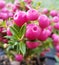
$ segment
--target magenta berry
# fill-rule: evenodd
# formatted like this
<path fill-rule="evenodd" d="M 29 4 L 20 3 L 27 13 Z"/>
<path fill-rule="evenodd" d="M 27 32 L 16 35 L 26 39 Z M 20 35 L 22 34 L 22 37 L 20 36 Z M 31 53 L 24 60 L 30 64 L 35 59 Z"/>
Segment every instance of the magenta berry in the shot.
<path fill-rule="evenodd" d="M 50 14 L 52 17 L 57 16 L 57 11 L 56 10 L 52 10 L 51 9 Z"/>
<path fill-rule="evenodd" d="M 9 18 L 8 13 L 3 13 L 2 11 L 1 16 L 1 17 L 3 20 L 7 20 Z"/>
<path fill-rule="evenodd" d="M 33 40 L 37 39 L 38 35 L 39 36 L 41 32 L 41 30 L 39 26 L 34 24 L 30 24 L 27 28 L 26 32 L 26 36 L 29 40 Z"/>
<path fill-rule="evenodd" d="M 49 26 L 50 22 L 49 18 L 45 15 L 40 15 L 38 19 L 39 23 L 39 25 L 41 28 L 45 28 Z"/>
<path fill-rule="evenodd" d="M 57 45 L 56 48 L 57 51 L 59 51 L 59 45 Z"/>
<path fill-rule="evenodd" d="M 45 41 L 47 38 L 48 40 L 49 35 L 50 37 L 51 31 L 49 30 L 44 29 L 38 37 L 38 40 Z"/>
<path fill-rule="evenodd" d="M 37 48 L 40 44 L 41 43 L 37 42 L 26 41 L 26 44 L 29 49 L 33 49 Z"/>
<path fill-rule="evenodd" d="M 1 0 L 0 3 L 0 8 L 4 8 L 6 3 L 4 2 L 6 1 Z"/>
<path fill-rule="evenodd" d="M 4 37 L 0 37 L 0 42 L 2 42 L 3 38 Z"/>
<path fill-rule="evenodd" d="M 53 34 L 52 37 L 54 43 L 58 43 L 59 41 L 59 36 L 57 34 Z"/>
<path fill-rule="evenodd" d="M 46 56 L 45 55 L 45 52 L 41 52 L 40 55 L 42 57 Z"/>
<path fill-rule="evenodd" d="M 15 57 L 16 62 L 17 61 L 21 61 L 19 62 L 23 61 L 23 55 L 19 54 L 18 53 Z"/>
<path fill-rule="evenodd" d="M 3 39 L 4 44 L 5 43 L 8 43 L 8 40 L 7 39 Z"/>
<path fill-rule="evenodd" d="M 46 28 L 52 32 L 53 29 L 53 25 L 52 27 L 51 25 Z"/>
<path fill-rule="evenodd" d="M 43 10 L 43 14 L 48 14 L 49 12 L 47 8 L 44 8 Z"/>
<path fill-rule="evenodd" d="M 23 1 L 29 4 L 33 1 L 31 0 L 25 0 Z"/>
<path fill-rule="evenodd" d="M 8 36 L 12 36 L 12 34 L 9 27 L 7 29 L 7 34 Z"/>
<path fill-rule="evenodd" d="M 14 16 L 14 22 L 17 26 L 21 27 L 24 23 L 28 21 L 28 19 L 26 13 L 27 12 L 21 11 L 17 11 Z"/>
<path fill-rule="evenodd" d="M 55 23 L 54 28 L 57 30 L 59 30 L 59 22 L 57 23 Z"/>
<path fill-rule="evenodd" d="M 56 23 L 59 22 L 59 17 L 55 16 L 56 17 L 53 17 L 52 21 Z"/>
<path fill-rule="evenodd" d="M 37 20 L 39 15 L 38 11 L 34 9 L 29 9 L 27 12 L 28 19 L 32 21 Z"/>

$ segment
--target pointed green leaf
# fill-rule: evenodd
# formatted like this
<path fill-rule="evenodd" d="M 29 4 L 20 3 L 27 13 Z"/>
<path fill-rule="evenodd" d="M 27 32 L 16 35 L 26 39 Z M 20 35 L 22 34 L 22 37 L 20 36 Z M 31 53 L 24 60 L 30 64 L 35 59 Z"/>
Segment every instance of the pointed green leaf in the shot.
<path fill-rule="evenodd" d="M 27 26 L 23 25 L 20 30 L 20 37 L 24 36 L 22 35 L 25 34 L 26 30 L 26 27 Z"/>
<path fill-rule="evenodd" d="M 25 55 L 26 51 L 26 46 L 24 42 L 20 42 L 20 50 L 23 55 Z"/>

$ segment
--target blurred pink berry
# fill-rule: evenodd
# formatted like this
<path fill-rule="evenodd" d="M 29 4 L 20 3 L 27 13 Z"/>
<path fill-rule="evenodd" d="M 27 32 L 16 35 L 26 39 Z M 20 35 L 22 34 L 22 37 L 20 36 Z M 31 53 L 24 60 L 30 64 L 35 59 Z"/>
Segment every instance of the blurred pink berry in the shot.
<path fill-rule="evenodd" d="M 44 40 L 48 39 L 49 35 L 50 37 L 51 31 L 49 30 L 44 29 L 38 37 L 38 40 L 42 41 L 46 41 Z"/>
<path fill-rule="evenodd" d="M 57 34 L 53 34 L 52 37 L 54 43 L 58 43 L 59 41 L 59 36 Z"/>
<path fill-rule="evenodd" d="M 57 23 L 55 23 L 54 27 L 55 29 L 59 30 L 59 22 Z"/>
<path fill-rule="evenodd" d="M 4 8 L 6 3 L 4 2 L 6 1 L 0 0 L 0 8 Z"/>
<path fill-rule="evenodd" d="M 28 27 L 27 25 L 26 36 L 29 40 L 33 40 L 37 39 L 41 32 L 41 30 L 39 26 L 34 24 L 30 24 Z"/>
<path fill-rule="evenodd" d="M 38 19 L 39 23 L 39 25 L 41 28 L 45 28 L 49 26 L 50 22 L 49 18 L 45 15 L 40 15 Z"/>
<path fill-rule="evenodd" d="M 38 11 L 34 9 L 29 9 L 27 12 L 28 19 L 32 21 L 37 20 L 39 15 Z"/>
<path fill-rule="evenodd" d="M 3 7 L 5 8 L 1 9 L 1 12 L 6 13 L 10 12 L 9 11 L 7 7 Z"/>
<path fill-rule="evenodd" d="M 19 54 L 17 54 L 16 56 L 15 54 L 15 60 L 17 61 L 21 61 L 19 62 L 23 61 L 23 55 Z"/>
<path fill-rule="evenodd" d="M 55 16 L 56 17 L 53 17 L 52 21 L 56 23 L 59 22 L 59 17 Z"/>
<path fill-rule="evenodd" d="M 26 41 L 26 44 L 29 49 L 32 49 L 37 48 L 40 44 L 41 43 L 37 42 Z"/>
<path fill-rule="evenodd" d="M 57 45 L 56 48 L 57 51 L 59 51 L 59 45 Z"/>
<path fill-rule="evenodd" d="M 30 4 L 32 1 L 33 0 L 24 0 L 26 3 Z"/>
<path fill-rule="evenodd" d="M 3 43 L 8 43 L 8 40 L 7 39 L 3 39 Z"/>
<path fill-rule="evenodd" d="M 8 13 L 1 12 L 1 17 L 3 20 L 7 20 L 9 17 Z"/>
<path fill-rule="evenodd" d="M 0 42 L 2 42 L 3 41 L 3 37 L 0 36 Z"/>
<path fill-rule="evenodd" d="M 12 34 L 9 27 L 7 29 L 7 34 L 8 36 L 12 36 Z"/>
<path fill-rule="evenodd" d="M 45 52 L 41 52 L 40 55 L 40 57 L 44 57 L 45 56 Z"/>
<path fill-rule="evenodd" d="M 28 21 L 28 20 L 26 12 L 22 11 L 19 11 L 15 13 L 14 18 L 14 22 L 17 26 L 21 27 L 22 25 Z"/>
<path fill-rule="evenodd" d="M 51 25 L 46 28 L 52 32 L 53 29 L 53 25 L 52 27 Z"/>
<path fill-rule="evenodd" d="M 49 12 L 47 8 L 44 8 L 43 10 L 43 14 L 48 14 Z"/>
<path fill-rule="evenodd" d="M 52 10 L 51 9 L 50 14 L 52 17 L 57 16 L 57 11 L 56 10 Z"/>

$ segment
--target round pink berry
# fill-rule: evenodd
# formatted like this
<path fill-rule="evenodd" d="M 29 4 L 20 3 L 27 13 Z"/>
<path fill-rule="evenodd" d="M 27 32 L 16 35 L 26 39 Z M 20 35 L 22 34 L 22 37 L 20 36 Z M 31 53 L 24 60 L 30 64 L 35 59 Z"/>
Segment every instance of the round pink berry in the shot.
<path fill-rule="evenodd" d="M 43 14 L 48 14 L 49 12 L 47 8 L 44 8 L 43 10 Z"/>
<path fill-rule="evenodd" d="M 50 22 L 49 18 L 45 15 L 40 15 L 38 19 L 39 23 L 39 25 L 41 28 L 45 28 L 49 26 Z"/>
<path fill-rule="evenodd" d="M 48 39 L 49 35 L 50 37 L 51 31 L 49 30 L 44 29 L 38 37 L 38 40 L 42 41 L 46 41 L 44 40 Z"/>
<path fill-rule="evenodd" d="M 55 23 L 54 27 L 55 29 L 59 30 L 59 22 L 57 23 Z"/>
<path fill-rule="evenodd" d="M 56 17 L 53 17 L 52 21 L 56 23 L 59 22 L 59 17 L 55 16 Z"/>
<path fill-rule="evenodd" d="M 57 45 L 56 48 L 57 51 L 59 51 L 59 45 Z"/>
<path fill-rule="evenodd" d="M 28 19 L 26 13 L 27 12 L 21 11 L 17 11 L 14 16 L 14 22 L 17 26 L 21 27 L 24 23 L 28 21 Z"/>
<path fill-rule="evenodd" d="M 33 24 L 30 24 L 28 27 L 27 25 L 26 36 L 29 40 L 33 40 L 37 39 L 41 32 L 41 28 L 37 25 Z"/>
<path fill-rule="evenodd" d="M 41 43 L 37 42 L 26 41 L 26 44 L 29 49 L 32 49 L 37 48 L 40 44 Z"/>
<path fill-rule="evenodd" d="M 17 61 L 21 61 L 19 62 L 23 61 L 23 55 L 19 54 L 18 53 L 15 57 L 16 62 Z"/>
<path fill-rule="evenodd" d="M 50 14 L 52 17 L 57 16 L 57 11 L 56 10 L 52 10 L 51 9 Z"/>
<path fill-rule="evenodd" d="M 0 3 L 0 8 L 1 8 L 5 7 L 5 3 L 6 4 L 4 0 L 1 0 Z"/>
<path fill-rule="evenodd" d="M 12 34 L 9 27 L 7 29 L 7 34 L 8 36 L 12 36 Z"/>
<path fill-rule="evenodd" d="M 37 20 L 39 15 L 38 11 L 34 9 L 29 9 L 27 12 L 28 19 L 32 21 Z"/>
<path fill-rule="evenodd" d="M 25 0 L 23 1 L 29 4 L 33 1 L 31 0 Z"/>

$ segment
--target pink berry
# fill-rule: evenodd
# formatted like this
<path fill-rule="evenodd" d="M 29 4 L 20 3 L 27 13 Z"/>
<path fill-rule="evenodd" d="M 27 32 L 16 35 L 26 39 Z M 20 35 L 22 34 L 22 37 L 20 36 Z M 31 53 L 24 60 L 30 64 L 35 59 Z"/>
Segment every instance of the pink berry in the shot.
<path fill-rule="evenodd" d="M 56 38 L 54 37 L 57 36 L 57 34 L 53 34 L 52 37 L 52 39 Z"/>
<path fill-rule="evenodd" d="M 52 10 L 51 9 L 50 14 L 52 17 L 57 16 L 57 11 L 56 10 Z"/>
<path fill-rule="evenodd" d="M 41 28 L 45 28 L 49 26 L 50 22 L 49 18 L 45 15 L 41 15 L 40 17 L 39 15 L 38 22 L 39 20 L 39 25 Z"/>
<path fill-rule="evenodd" d="M 27 28 L 26 32 L 26 36 L 29 40 L 33 40 L 37 39 L 41 32 L 41 30 L 39 26 L 34 24 L 30 24 Z"/>
<path fill-rule="evenodd" d="M 8 8 L 4 7 L 1 11 L 1 12 L 6 13 L 10 12 L 9 11 Z"/>
<path fill-rule="evenodd" d="M 33 0 L 24 0 L 26 3 L 30 4 L 32 1 Z"/>
<path fill-rule="evenodd" d="M 8 13 L 9 17 L 13 17 L 13 13 L 11 12 Z"/>
<path fill-rule="evenodd" d="M 34 9 L 29 9 L 27 12 L 28 19 L 32 21 L 37 20 L 39 15 L 38 11 Z"/>
<path fill-rule="evenodd" d="M 48 39 L 49 35 L 50 37 L 51 31 L 44 29 L 38 37 L 38 40 L 42 41 L 46 41 L 44 40 Z"/>
<path fill-rule="evenodd" d="M 53 41 L 54 48 L 55 47 L 59 44 Z"/>
<path fill-rule="evenodd" d="M 26 13 L 27 12 L 21 11 L 17 11 L 14 16 L 14 22 L 17 26 L 21 27 L 24 23 L 28 21 L 28 19 Z"/>
<path fill-rule="evenodd" d="M 3 37 L 0 36 L 0 42 L 2 42 L 3 38 Z"/>
<path fill-rule="evenodd" d="M 56 52 L 56 55 L 59 59 L 59 52 Z"/>
<path fill-rule="evenodd" d="M 56 48 L 57 51 L 59 51 L 59 45 L 57 45 Z"/>
<path fill-rule="evenodd" d="M 8 36 L 12 36 L 12 34 L 9 27 L 7 29 L 7 34 Z"/>
<path fill-rule="evenodd" d="M 1 17 L 3 20 L 7 20 L 9 18 L 8 13 L 3 13 L 2 11 L 1 16 Z"/>
<path fill-rule="evenodd" d="M 58 43 L 59 41 L 59 36 L 57 34 L 53 34 L 52 37 L 54 43 Z"/>
<path fill-rule="evenodd" d="M 52 21 L 56 23 L 59 22 L 59 17 L 55 16 L 56 17 L 53 17 Z"/>
<path fill-rule="evenodd" d="M 42 57 L 46 56 L 45 55 L 45 52 L 41 52 L 40 55 Z"/>
<path fill-rule="evenodd" d="M 0 8 L 6 7 L 5 6 L 5 1 L 1 0 L 0 3 Z"/>
<path fill-rule="evenodd" d="M 26 41 L 26 44 L 29 49 L 33 49 L 37 48 L 40 44 L 41 43 L 37 42 Z"/>
<path fill-rule="evenodd" d="M 18 53 L 15 57 L 16 62 L 17 61 L 21 61 L 19 62 L 23 61 L 23 55 L 19 54 Z"/>
<path fill-rule="evenodd" d="M 8 40 L 7 39 L 3 39 L 4 44 L 5 43 L 8 43 Z"/>
<path fill-rule="evenodd" d="M 54 27 L 55 29 L 59 30 L 59 22 L 57 23 L 55 23 Z"/>
<path fill-rule="evenodd" d="M 52 27 L 51 25 L 46 28 L 52 32 L 53 29 L 53 25 Z"/>
<path fill-rule="evenodd" d="M 47 8 L 44 8 L 43 10 L 43 14 L 48 14 L 49 12 Z"/>

